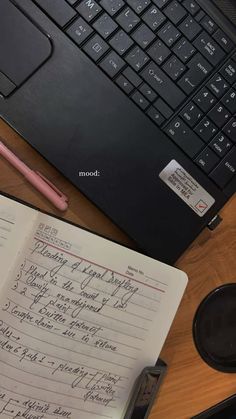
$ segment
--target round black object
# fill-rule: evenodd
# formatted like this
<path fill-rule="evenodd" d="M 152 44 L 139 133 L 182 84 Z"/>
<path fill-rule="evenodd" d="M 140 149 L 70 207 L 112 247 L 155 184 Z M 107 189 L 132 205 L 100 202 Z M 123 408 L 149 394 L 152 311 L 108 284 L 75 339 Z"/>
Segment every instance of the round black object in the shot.
<path fill-rule="evenodd" d="M 197 350 L 205 362 L 210 366 L 220 371 L 227 372 L 236 372 L 236 284 L 227 284 L 213 290 L 210 294 L 209 293 L 201 303 L 196 312 L 193 323 L 193 336 Z"/>

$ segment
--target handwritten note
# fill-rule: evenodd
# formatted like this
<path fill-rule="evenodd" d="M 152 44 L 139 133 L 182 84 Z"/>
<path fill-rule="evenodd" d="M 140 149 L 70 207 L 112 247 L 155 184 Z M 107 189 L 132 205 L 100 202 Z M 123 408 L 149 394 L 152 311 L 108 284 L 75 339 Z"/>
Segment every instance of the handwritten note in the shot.
<path fill-rule="evenodd" d="M 182 272 L 166 266 L 78 228 L 69 225 L 30 209 L 33 226 L 25 247 L 12 256 L 15 265 L 0 297 L 0 418 L 16 418 L 39 419 L 47 418 L 92 419 L 122 419 L 130 392 L 135 379 L 144 366 L 155 363 L 186 284 L 186 278 Z M 14 224 L 18 224 L 17 215 L 24 206 L 14 203 L 10 212 L 15 214 Z M 5 199 L 0 198 L 0 209 L 6 204 Z"/>
<path fill-rule="evenodd" d="M 1 272 L 0 293 L 12 270 L 16 261 L 16 259 L 23 250 L 28 238 L 32 231 L 33 226 L 37 217 L 37 212 L 18 204 L 17 209 L 14 202 L 0 195 L 0 266 Z"/>

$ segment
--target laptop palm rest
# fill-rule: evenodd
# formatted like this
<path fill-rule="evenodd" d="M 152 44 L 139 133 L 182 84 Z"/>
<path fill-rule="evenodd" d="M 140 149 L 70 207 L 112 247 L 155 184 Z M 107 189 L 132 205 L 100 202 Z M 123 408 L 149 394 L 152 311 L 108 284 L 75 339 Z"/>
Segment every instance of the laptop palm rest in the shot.
<path fill-rule="evenodd" d="M 0 94 L 7 96 L 19 86 L 34 73 L 34 71 L 46 61 L 50 55 L 52 50 L 52 46 L 48 37 L 27 17 L 9 0 L 1 0 L 0 3 L 0 85 Z"/>

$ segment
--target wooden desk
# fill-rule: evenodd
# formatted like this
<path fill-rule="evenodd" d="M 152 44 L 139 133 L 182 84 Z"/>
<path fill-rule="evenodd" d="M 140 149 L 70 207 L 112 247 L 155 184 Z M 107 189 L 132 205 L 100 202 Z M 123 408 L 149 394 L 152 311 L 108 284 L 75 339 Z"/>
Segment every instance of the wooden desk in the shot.
<path fill-rule="evenodd" d="M 236 282 L 236 196 L 222 210 L 223 221 L 215 232 L 204 231 L 195 241 L 178 262 L 177 266 L 185 271 L 189 277 L 189 284 L 181 305 L 161 354 L 162 359 L 166 361 L 169 367 L 168 372 L 157 401 L 153 409 L 150 419 L 188 419 L 192 416 L 236 392 L 236 375 L 217 372 L 207 366 L 201 359 L 195 349 L 192 339 L 192 321 L 196 308 L 204 296 L 212 289 L 223 283 Z M 5 124 L 0 121 L 0 135 L 5 138 L 7 143 L 22 159 L 33 167 L 39 169 L 70 197 L 70 207 L 63 217 L 90 229 L 126 244 L 132 245 L 131 241 L 116 227 L 93 205 L 30 147 L 14 132 Z M 21 198 L 39 207 L 52 213 L 61 215 L 42 197 L 16 172 L 5 161 L 0 160 L 0 190 Z"/>

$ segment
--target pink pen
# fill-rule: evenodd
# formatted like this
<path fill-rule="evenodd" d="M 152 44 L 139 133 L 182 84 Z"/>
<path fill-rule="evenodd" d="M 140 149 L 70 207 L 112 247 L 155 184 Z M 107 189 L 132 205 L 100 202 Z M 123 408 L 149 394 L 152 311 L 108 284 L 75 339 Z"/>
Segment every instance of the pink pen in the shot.
<path fill-rule="evenodd" d="M 61 192 L 48 180 L 40 173 L 32 170 L 24 163 L 10 150 L 0 141 L 0 155 L 2 156 L 27 179 L 28 182 L 32 185 L 44 196 L 57 208 L 62 211 L 65 211 L 68 207 L 68 197 Z"/>

